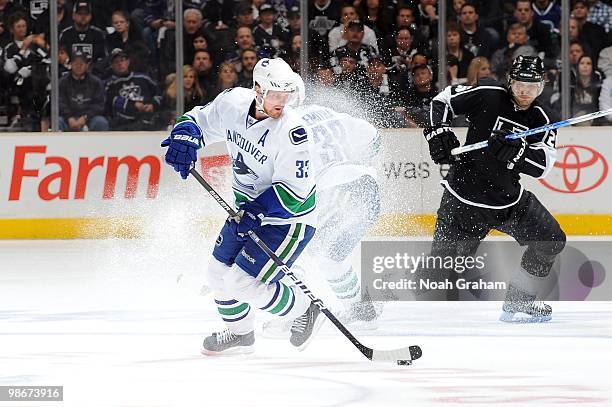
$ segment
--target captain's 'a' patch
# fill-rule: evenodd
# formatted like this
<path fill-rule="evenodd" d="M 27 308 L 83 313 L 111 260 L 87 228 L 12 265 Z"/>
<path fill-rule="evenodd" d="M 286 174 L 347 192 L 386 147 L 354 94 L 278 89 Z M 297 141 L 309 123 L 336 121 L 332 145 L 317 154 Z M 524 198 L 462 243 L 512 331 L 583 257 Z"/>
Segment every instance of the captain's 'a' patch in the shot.
<path fill-rule="evenodd" d="M 292 144 L 297 145 L 307 141 L 307 132 L 305 128 L 300 126 L 293 129 L 289 132 L 290 137 Z"/>

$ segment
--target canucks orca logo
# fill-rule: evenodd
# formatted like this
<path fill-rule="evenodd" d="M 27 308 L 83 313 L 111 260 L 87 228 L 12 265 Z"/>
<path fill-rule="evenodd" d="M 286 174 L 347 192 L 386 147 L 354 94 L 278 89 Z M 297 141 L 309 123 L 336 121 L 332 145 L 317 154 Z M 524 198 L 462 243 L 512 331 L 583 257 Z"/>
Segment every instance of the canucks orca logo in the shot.
<path fill-rule="evenodd" d="M 305 128 L 300 126 L 293 129 L 289 133 L 292 144 L 297 145 L 307 141 L 308 134 Z"/>
<path fill-rule="evenodd" d="M 232 160 L 233 170 L 235 174 L 242 175 L 246 175 L 250 178 L 254 180 L 258 179 L 260 177 L 244 163 L 244 159 L 242 153 L 238 153 L 236 158 Z"/>

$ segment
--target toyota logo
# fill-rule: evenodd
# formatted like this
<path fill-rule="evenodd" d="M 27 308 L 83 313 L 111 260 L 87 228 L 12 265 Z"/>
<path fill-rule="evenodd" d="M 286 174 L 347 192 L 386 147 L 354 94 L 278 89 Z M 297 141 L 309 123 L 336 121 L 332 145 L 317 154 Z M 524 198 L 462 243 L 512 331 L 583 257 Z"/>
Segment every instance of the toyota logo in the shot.
<path fill-rule="evenodd" d="M 539 180 L 544 186 L 554 191 L 562 193 L 580 193 L 589 191 L 594 189 L 601 185 L 606 178 L 608 173 L 608 165 L 606 160 L 602 154 L 591 147 L 576 145 L 567 145 L 558 147 L 559 159 L 555 162 L 554 167 L 560 170 L 552 173 L 549 180 Z"/>

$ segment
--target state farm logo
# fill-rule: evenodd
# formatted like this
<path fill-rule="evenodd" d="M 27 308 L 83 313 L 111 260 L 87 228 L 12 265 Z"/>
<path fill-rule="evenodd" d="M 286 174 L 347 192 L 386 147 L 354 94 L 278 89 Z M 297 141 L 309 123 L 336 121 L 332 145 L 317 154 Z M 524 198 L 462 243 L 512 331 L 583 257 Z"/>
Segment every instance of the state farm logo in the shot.
<path fill-rule="evenodd" d="M 565 145 L 557 148 L 558 154 L 558 159 L 553 166 L 561 171 L 553 171 L 549 176 L 547 180 L 539 180 L 544 186 L 554 191 L 562 193 L 580 193 L 590 191 L 601 185 L 607 177 L 608 173 L 608 165 L 606 160 L 602 154 L 591 147 L 576 145 Z"/>

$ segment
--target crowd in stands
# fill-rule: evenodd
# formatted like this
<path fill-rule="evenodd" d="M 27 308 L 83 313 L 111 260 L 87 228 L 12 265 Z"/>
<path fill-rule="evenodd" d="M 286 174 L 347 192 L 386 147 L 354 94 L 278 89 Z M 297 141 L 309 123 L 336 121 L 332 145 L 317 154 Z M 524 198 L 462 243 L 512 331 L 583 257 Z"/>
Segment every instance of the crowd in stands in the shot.
<path fill-rule="evenodd" d="M 65 131 L 102 130 L 162 130 L 173 124 L 177 94 L 175 0 L 58 0 L 60 129 Z M 438 0 L 310 0 L 308 14 L 309 73 L 318 86 L 344 92 L 375 114 L 369 118 L 381 127 L 417 127 L 426 123 L 430 101 L 438 92 L 438 40 Z M 185 110 L 204 104 L 226 89 L 237 86 L 252 87 L 252 71 L 258 59 L 265 57 L 284 58 L 296 72 L 300 72 L 301 20 L 298 0 L 183 0 L 183 74 Z M 476 85 L 480 77 L 493 77 L 504 84 L 509 63 L 518 55 L 540 55 L 546 63 L 547 82 L 539 101 L 560 111 L 561 0 L 446 0 L 448 14 L 444 24 L 446 36 L 447 84 Z M 50 104 L 50 19 L 49 0 L 0 0 L 0 130 L 49 130 Z M 572 0 L 569 26 L 572 116 L 612 107 L 612 0 Z M 602 119 L 590 124 L 612 124 L 612 120 Z"/>

